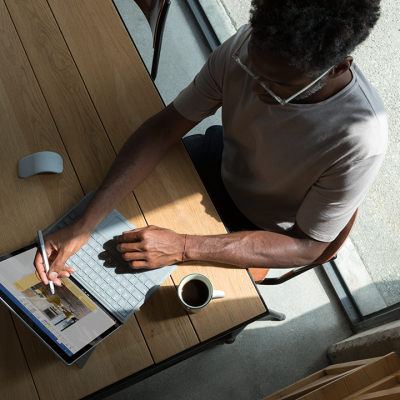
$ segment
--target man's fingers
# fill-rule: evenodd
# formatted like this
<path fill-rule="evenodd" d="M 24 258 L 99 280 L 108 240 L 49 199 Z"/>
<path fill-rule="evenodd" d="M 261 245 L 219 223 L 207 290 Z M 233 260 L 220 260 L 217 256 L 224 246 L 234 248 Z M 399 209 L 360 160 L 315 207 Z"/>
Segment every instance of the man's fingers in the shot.
<path fill-rule="evenodd" d="M 126 242 L 140 241 L 142 239 L 140 235 L 141 232 L 145 230 L 147 231 L 161 229 L 156 226 L 152 225 L 151 225 L 144 227 L 135 229 L 130 231 L 125 231 L 121 233 L 123 234 L 119 236 L 118 235 L 117 240 L 119 243 Z"/>
<path fill-rule="evenodd" d="M 47 275 L 45 269 L 44 261 L 42 255 L 40 251 L 37 251 L 35 258 L 34 263 L 39 274 L 40 278 L 43 282 L 43 283 L 47 285 L 48 284 L 48 280 Z"/>
<path fill-rule="evenodd" d="M 65 257 L 63 252 L 60 252 L 52 263 L 49 271 L 48 276 L 55 284 L 58 284 L 56 280 L 55 279 L 59 276 L 61 276 L 62 271 L 70 271 L 74 269 L 66 266 L 65 267 L 65 263 L 68 259 L 68 256 L 67 258 Z"/>
<path fill-rule="evenodd" d="M 122 235 L 118 236 L 117 241 L 118 243 L 127 242 L 131 242 L 140 240 L 139 237 L 140 230 L 144 229 L 142 228 L 138 228 L 136 229 L 131 231 L 123 232 Z"/>
<path fill-rule="evenodd" d="M 130 264 L 132 268 L 141 268 L 150 269 L 150 268 L 147 261 L 141 260 L 137 261 L 133 261 L 128 264 Z"/>
<path fill-rule="evenodd" d="M 123 258 L 127 261 L 138 260 L 142 260 L 146 261 L 147 259 L 142 252 L 136 251 L 132 251 L 130 252 L 126 252 L 123 254 Z"/>
<path fill-rule="evenodd" d="M 141 251 L 139 242 L 127 243 L 123 242 L 125 243 L 120 243 L 116 248 L 119 252 L 123 253 L 128 252 L 136 252 Z"/>

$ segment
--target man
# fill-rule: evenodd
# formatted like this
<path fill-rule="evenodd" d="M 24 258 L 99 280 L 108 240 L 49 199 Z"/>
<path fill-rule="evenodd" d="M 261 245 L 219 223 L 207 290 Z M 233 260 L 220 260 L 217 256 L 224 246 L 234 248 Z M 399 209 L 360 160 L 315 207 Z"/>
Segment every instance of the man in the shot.
<path fill-rule="evenodd" d="M 167 229 L 152 226 L 125 233 L 119 239 L 119 249 L 134 268 L 153 268 L 187 260 L 215 261 L 243 267 L 283 268 L 305 265 L 315 260 L 344 227 L 360 204 L 376 176 L 385 154 L 387 143 L 387 123 L 383 105 L 377 93 L 354 64 L 350 54 L 368 35 L 379 17 L 379 0 L 253 0 L 251 13 L 251 26 L 244 26 L 214 52 L 191 84 L 166 108 L 142 124 L 125 143 L 107 176 L 83 215 L 72 225 L 45 238 L 46 249 L 52 264 L 49 275 L 55 284 L 60 284 L 59 277 L 69 276 L 73 269 L 64 266 L 66 260 L 86 243 L 95 227 L 130 192 L 144 180 L 170 148 L 203 119 L 212 114 L 222 105 L 223 127 L 212 127 L 204 136 L 185 139 L 187 147 L 204 182 L 230 234 L 210 236 L 182 235 Z M 39 252 L 34 262 L 43 281 L 47 284 L 42 258 Z"/>

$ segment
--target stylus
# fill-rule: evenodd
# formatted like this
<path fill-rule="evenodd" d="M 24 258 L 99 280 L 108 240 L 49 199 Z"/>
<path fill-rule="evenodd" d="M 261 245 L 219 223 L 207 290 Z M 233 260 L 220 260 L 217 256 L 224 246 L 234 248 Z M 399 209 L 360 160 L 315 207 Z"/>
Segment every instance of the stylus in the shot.
<path fill-rule="evenodd" d="M 47 254 L 45 248 L 42 232 L 39 229 L 38 234 L 41 250 L 42 256 L 44 261 L 46 273 L 50 272 L 49 271 L 49 266 Z M 54 289 L 54 285 L 52 281 L 50 279 L 49 282 L 50 290 L 53 295 L 55 294 Z"/>

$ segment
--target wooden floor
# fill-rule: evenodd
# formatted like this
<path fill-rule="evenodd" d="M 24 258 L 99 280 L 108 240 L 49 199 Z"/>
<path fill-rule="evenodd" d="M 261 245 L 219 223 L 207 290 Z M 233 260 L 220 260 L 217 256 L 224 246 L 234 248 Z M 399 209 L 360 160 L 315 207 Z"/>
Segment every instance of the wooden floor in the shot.
<path fill-rule="evenodd" d="M 35 241 L 37 229 L 44 230 L 88 192 L 97 189 L 122 145 L 133 131 L 144 121 L 164 107 L 111 0 L 0 0 L 0 138 L 0 172 L 3 186 L 0 195 L 0 226 L 5 227 L 0 234 L 0 255 Z M 76 399 L 87 395 L 215 336 L 265 312 L 265 308 L 245 270 L 207 264 L 184 263 L 125 325 L 98 346 L 84 369 L 65 366 L 24 326 L 0 304 L 0 325 L 7 329 L 0 329 L 0 399 Z M 137 227 L 153 224 L 189 234 L 217 234 L 226 232 L 181 142 L 169 152 L 149 178 L 119 205 L 118 210 Z M 216 288 L 226 291 L 226 298 L 211 303 L 203 312 L 189 316 L 178 304 L 176 288 L 183 276 L 199 270 L 209 277 Z M 17 166 L 20 159 L 30 154 L 44 150 L 58 152 L 64 160 L 64 171 L 61 175 L 43 174 L 24 179 L 18 177 Z"/>

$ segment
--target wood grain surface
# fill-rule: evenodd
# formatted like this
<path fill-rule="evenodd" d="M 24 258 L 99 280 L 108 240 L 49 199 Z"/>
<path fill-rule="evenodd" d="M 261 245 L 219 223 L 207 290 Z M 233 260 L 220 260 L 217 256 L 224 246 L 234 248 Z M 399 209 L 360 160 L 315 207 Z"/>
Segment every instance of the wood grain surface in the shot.
<path fill-rule="evenodd" d="M 138 126 L 164 106 L 112 2 L 107 0 L 0 0 L 0 136 L 2 140 L 0 151 L 0 172 L 4 189 L 0 193 L 0 226 L 7 226 L 7 231 L 0 231 L 0 255 L 35 241 L 38 228 L 44 230 L 89 191 L 98 187 L 123 143 Z M 17 331 L 37 389 L 41 399 L 72 399 L 82 397 L 236 326 L 262 314 L 266 311 L 246 270 L 223 265 L 184 262 L 136 314 L 134 318 L 98 346 L 82 371 L 76 366 L 65 366 L 24 326 L 16 321 Z M 197 234 L 222 234 L 226 232 L 182 144 L 178 143 L 165 157 L 148 179 L 116 208 L 139 228 L 147 223 L 170 228 L 182 233 Z M 176 287 L 184 276 L 193 272 L 201 272 L 208 276 L 216 289 L 225 290 L 225 299 L 214 300 L 202 312 L 188 316 L 178 303 Z M 57 152 L 64 158 L 63 174 L 43 174 L 23 179 L 18 178 L 18 161 L 27 155 L 44 150 Z M 24 368 L 24 358 L 17 362 Z M 6 310 L 4 320 L 10 317 Z"/>
<path fill-rule="evenodd" d="M 98 345 L 82 370 L 75 364 L 68 366 L 64 365 L 52 352 L 48 351 L 44 344 L 25 327 L 19 320 L 15 320 L 18 331 L 35 383 L 40 399 L 45 400 L 63 399 L 68 400 L 81 398 L 153 364 L 153 361 L 147 348 L 143 343 L 143 339 L 135 318 L 131 318 L 127 323 Z"/>
<path fill-rule="evenodd" d="M 28 366 L 17 335 L 11 315 L 7 308 L 2 304 L 0 304 L 0 358 L 1 365 L 0 370 L 0 398 L 3 400 L 38 400 L 39 398 Z"/>
<path fill-rule="evenodd" d="M 0 0 L 0 53 L 6 56 L 0 58 L 0 107 L 3 117 L 0 124 L 2 143 L 0 160 L 3 183 L 0 200 L 1 210 L 0 217 L 2 226 L 7 226 L 7 230 L 1 230 L 1 255 L 36 240 L 36 229 L 45 229 L 82 197 L 83 192 L 50 112 L 3 1 Z M 60 391 L 58 398 L 80 398 L 83 393 L 88 394 L 154 363 L 135 317 L 98 347 L 90 360 L 90 365 L 83 374 L 77 366 L 66 367 L 30 332 L 15 318 L 22 345 L 41 398 L 54 399 L 54 390 Z M 64 170 L 62 174 L 43 174 L 23 179 L 18 178 L 18 160 L 27 155 L 42 150 L 55 151 L 62 156 L 64 163 Z M 24 367 L 25 359 L 17 355 L 13 361 L 13 368 L 21 369 L 21 379 L 24 375 Z M 72 373 L 75 394 L 71 397 L 70 380 L 62 378 Z M 124 206 L 128 199 L 119 206 L 123 213 L 133 208 Z M 7 368 L 2 359 L 1 369 L 3 374 Z M 1 309 L 11 319 L 7 310 L 1 304 Z M 90 385 L 82 378 L 90 376 Z M 58 382 L 56 389 L 48 381 Z M 5 387 L 10 391 L 10 379 Z"/>

